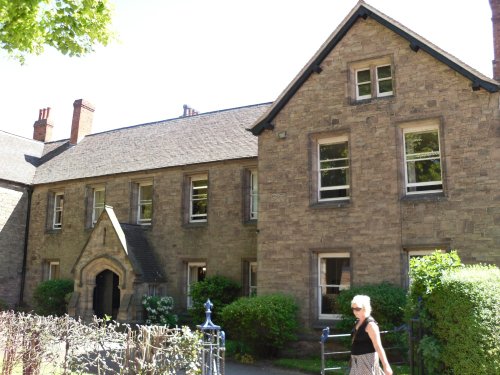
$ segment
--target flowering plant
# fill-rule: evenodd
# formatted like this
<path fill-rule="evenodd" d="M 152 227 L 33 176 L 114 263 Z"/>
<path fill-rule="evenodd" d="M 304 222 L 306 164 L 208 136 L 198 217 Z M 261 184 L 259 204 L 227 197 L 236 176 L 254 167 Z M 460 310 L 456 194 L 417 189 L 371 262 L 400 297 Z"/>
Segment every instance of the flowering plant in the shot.
<path fill-rule="evenodd" d="M 148 296 L 144 295 L 142 299 L 142 304 L 145 308 L 147 317 L 146 320 L 146 324 L 151 325 L 159 325 L 174 326 L 177 322 L 177 316 L 174 314 L 172 314 L 173 306 L 173 298 L 167 296 L 163 297 L 155 296 Z"/>

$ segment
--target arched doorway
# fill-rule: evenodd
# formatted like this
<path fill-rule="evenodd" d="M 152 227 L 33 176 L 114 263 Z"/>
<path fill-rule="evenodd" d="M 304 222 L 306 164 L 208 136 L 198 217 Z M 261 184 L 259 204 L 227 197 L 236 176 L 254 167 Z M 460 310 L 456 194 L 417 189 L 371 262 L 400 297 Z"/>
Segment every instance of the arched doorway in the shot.
<path fill-rule="evenodd" d="M 94 313 L 97 317 L 102 318 L 106 315 L 110 316 L 113 320 L 117 319 L 118 312 L 120 305 L 120 298 L 119 279 L 118 275 L 107 269 L 97 274 L 95 281 L 95 286 L 93 294 L 93 307 Z"/>

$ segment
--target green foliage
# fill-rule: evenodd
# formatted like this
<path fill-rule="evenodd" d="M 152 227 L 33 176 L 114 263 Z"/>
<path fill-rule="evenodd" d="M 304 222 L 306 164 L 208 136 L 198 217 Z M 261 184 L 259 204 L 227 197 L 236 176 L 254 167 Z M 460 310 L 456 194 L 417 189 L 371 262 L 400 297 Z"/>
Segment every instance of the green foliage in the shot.
<path fill-rule="evenodd" d="M 33 298 L 34 302 L 34 309 L 37 314 L 45 316 L 53 315 L 58 316 L 64 315 L 67 311 L 67 304 L 65 301 L 65 295 L 73 291 L 73 280 L 58 279 L 56 280 L 48 280 L 41 283 L 35 289 Z"/>
<path fill-rule="evenodd" d="M 403 310 L 406 303 L 406 291 L 402 288 L 385 282 L 380 284 L 359 286 L 350 287 L 350 289 L 341 291 L 336 301 L 336 307 L 343 317 L 337 328 L 343 332 L 350 332 L 353 326 L 355 319 L 351 309 L 351 301 L 355 295 L 367 295 L 371 298 L 372 314 L 382 330 L 389 330 L 402 325 L 404 322 L 404 317 Z"/>
<path fill-rule="evenodd" d="M 229 337 L 239 341 L 251 348 L 257 354 L 267 356 L 272 356 L 288 342 L 295 340 L 298 327 L 297 315 L 298 307 L 292 297 L 278 294 L 252 297 L 244 297 L 225 307 L 221 312 L 222 324 Z"/>
<path fill-rule="evenodd" d="M 191 316 L 196 324 L 202 324 L 205 320 L 205 309 L 204 305 L 208 298 L 213 303 L 212 316 L 212 321 L 217 323 L 218 315 L 223 308 L 237 299 L 240 295 L 241 288 L 239 284 L 232 280 L 226 277 L 218 275 L 208 277 L 204 280 L 196 283 L 191 286 L 192 309 L 190 311 Z"/>
<path fill-rule="evenodd" d="M 426 374 L 431 375 L 440 375 L 444 372 L 442 371 L 443 365 L 441 358 L 441 353 L 442 349 L 441 345 L 437 339 L 433 336 L 425 335 L 420 341 L 418 350 L 420 354 L 423 357 Z"/>
<path fill-rule="evenodd" d="M 9 308 L 8 304 L 6 302 L 1 299 L 0 300 L 0 311 L 7 311 Z"/>
<path fill-rule="evenodd" d="M 431 316 L 435 318 L 432 332 L 441 343 L 442 349 L 442 354 L 441 358 L 447 369 L 451 369 L 453 373 L 462 375 L 483 374 L 500 374 L 500 336 L 498 332 L 500 325 L 500 269 L 492 266 L 486 266 L 476 265 L 446 273 L 442 276 L 440 284 L 436 286 L 427 300 L 426 306 Z"/>
<path fill-rule="evenodd" d="M 424 326 L 429 328 L 431 319 L 428 311 L 425 307 L 425 301 L 432 292 L 434 288 L 440 285 L 442 275 L 447 271 L 463 267 L 460 259 L 456 251 L 448 253 L 443 253 L 436 250 L 433 254 L 426 256 L 410 259 L 410 270 L 409 275 L 411 282 L 409 290 L 407 304 L 405 308 L 405 314 L 406 320 L 419 316 Z"/>
<path fill-rule="evenodd" d="M 64 54 L 71 56 L 81 56 L 93 51 L 95 44 L 107 45 L 113 36 L 109 28 L 111 21 L 111 8 L 107 0 L 0 0 L 0 48 L 5 50 L 9 54 L 23 63 L 27 54 L 41 54 L 46 46 L 52 47 Z"/>
<path fill-rule="evenodd" d="M 165 297 L 155 296 L 143 296 L 142 303 L 146 311 L 147 316 L 146 321 L 146 325 L 155 325 L 174 326 L 177 322 L 177 316 L 172 313 L 174 303 L 172 297 L 164 296 Z"/>

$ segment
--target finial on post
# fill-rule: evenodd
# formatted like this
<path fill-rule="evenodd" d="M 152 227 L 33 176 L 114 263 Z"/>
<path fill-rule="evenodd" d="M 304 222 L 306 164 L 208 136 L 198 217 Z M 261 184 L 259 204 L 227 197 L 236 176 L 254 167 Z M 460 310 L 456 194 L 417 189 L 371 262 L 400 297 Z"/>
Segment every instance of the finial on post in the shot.
<path fill-rule="evenodd" d="M 198 328 L 201 330 L 219 330 L 222 328 L 219 326 L 214 324 L 211 320 L 211 313 L 212 313 L 211 309 L 213 308 L 213 303 L 209 300 L 211 299 L 207 299 L 207 302 L 204 304 L 206 317 L 205 323 L 203 325 L 199 325 Z"/>

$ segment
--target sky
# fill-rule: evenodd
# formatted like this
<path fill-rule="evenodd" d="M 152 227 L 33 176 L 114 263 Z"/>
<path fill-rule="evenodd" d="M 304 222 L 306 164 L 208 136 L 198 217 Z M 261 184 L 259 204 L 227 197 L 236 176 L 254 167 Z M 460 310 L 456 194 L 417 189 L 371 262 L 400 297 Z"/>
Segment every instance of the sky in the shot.
<path fill-rule="evenodd" d="M 274 101 L 356 4 L 356 0 L 110 0 L 114 7 L 113 28 L 119 39 L 106 47 L 98 46 L 93 54 L 80 58 L 71 58 L 49 48 L 41 56 L 30 56 L 23 66 L 0 51 L 0 130 L 32 139 L 33 124 L 38 118 L 38 109 L 50 107 L 54 125 L 53 140 L 69 138 L 74 100 L 84 98 L 95 105 L 92 133 L 182 116 L 183 105 L 187 104 L 201 113 Z M 487 76 L 492 77 L 493 49 L 491 11 L 488 0 L 367 0 L 366 2 Z"/>

